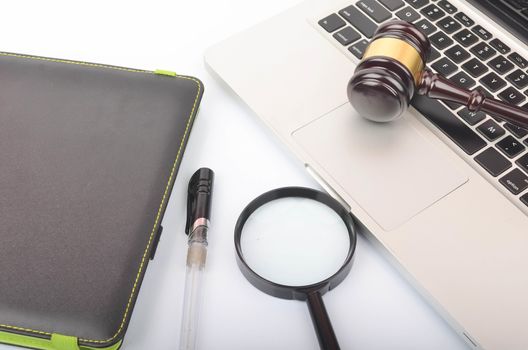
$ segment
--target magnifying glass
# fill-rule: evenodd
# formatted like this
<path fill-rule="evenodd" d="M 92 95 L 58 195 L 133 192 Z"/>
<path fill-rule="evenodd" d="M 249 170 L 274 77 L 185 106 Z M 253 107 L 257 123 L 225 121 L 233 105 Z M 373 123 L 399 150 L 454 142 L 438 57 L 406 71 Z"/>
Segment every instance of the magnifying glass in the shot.
<path fill-rule="evenodd" d="M 356 241 L 356 233 L 351 215 L 339 202 L 323 192 L 301 187 L 288 187 L 270 191 L 256 198 L 242 211 L 235 228 L 235 245 L 238 266 L 245 277 L 252 285 L 267 294 L 280 298 L 307 301 L 310 313 L 318 338 L 321 350 L 338 350 L 340 348 L 321 296 L 341 283 L 351 270 Z"/>

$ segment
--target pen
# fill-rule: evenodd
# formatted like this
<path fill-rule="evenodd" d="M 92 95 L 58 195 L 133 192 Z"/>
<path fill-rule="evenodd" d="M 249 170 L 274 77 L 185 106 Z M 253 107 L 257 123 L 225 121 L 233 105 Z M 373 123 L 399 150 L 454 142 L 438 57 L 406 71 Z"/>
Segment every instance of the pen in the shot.
<path fill-rule="evenodd" d="M 180 350 L 190 350 L 195 348 L 199 313 L 200 309 L 202 283 L 207 252 L 207 235 L 210 222 L 213 183 L 214 179 L 214 173 L 211 169 L 205 168 L 200 168 L 192 177 L 189 183 L 188 189 L 187 212 L 187 220 L 185 232 L 188 236 L 188 249 L 186 267 L 186 276 L 183 309 L 182 323 L 180 337 Z"/>

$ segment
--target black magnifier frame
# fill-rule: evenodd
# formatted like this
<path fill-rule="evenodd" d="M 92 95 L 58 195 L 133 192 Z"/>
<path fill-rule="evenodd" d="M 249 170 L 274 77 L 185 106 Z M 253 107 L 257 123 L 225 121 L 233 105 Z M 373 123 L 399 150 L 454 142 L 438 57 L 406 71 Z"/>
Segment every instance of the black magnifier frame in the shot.
<path fill-rule="evenodd" d="M 313 189 L 302 187 L 285 187 L 266 192 L 250 202 L 242 212 L 236 224 L 234 237 L 236 252 L 237 263 L 242 273 L 249 282 L 255 287 L 266 294 L 283 299 L 307 301 L 312 319 L 318 338 L 321 349 L 326 350 L 336 350 L 340 349 L 327 312 L 322 299 L 322 295 L 339 285 L 350 272 L 357 241 L 357 234 L 352 216 L 339 202 L 327 194 Z M 241 239 L 243 228 L 247 220 L 258 208 L 274 200 L 293 197 L 304 198 L 314 200 L 324 204 L 337 213 L 343 221 L 347 229 L 350 240 L 349 251 L 341 268 L 333 275 L 320 282 L 303 286 L 288 286 L 275 283 L 262 277 L 252 270 L 245 261 L 241 246 Z"/>

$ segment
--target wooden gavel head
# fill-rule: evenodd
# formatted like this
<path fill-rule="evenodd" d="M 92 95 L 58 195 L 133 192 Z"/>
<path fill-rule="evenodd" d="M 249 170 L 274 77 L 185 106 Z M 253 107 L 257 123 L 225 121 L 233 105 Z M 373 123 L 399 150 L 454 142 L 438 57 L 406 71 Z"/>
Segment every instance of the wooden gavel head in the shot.
<path fill-rule="evenodd" d="M 421 79 L 430 50 L 430 43 L 427 37 L 413 25 L 405 21 L 395 20 L 382 24 L 375 33 L 362 59 L 348 85 L 348 98 L 353 107 L 365 118 L 378 122 L 388 122 L 399 118 L 407 109 Z"/>

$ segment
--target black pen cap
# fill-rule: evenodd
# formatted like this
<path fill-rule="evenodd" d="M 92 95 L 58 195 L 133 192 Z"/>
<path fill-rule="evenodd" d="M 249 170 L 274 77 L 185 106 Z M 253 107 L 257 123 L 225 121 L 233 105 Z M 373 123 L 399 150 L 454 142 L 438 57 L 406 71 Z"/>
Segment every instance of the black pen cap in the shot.
<path fill-rule="evenodd" d="M 194 173 L 189 182 L 188 190 L 187 213 L 187 219 L 185 231 L 187 235 L 189 234 L 192 229 L 192 225 L 199 219 L 203 218 L 210 221 L 211 213 L 212 194 L 214 179 L 214 171 L 208 168 L 201 168 Z"/>

